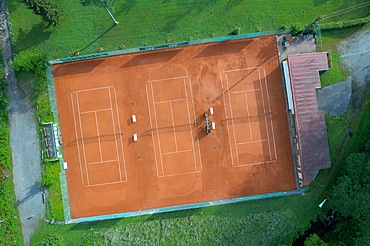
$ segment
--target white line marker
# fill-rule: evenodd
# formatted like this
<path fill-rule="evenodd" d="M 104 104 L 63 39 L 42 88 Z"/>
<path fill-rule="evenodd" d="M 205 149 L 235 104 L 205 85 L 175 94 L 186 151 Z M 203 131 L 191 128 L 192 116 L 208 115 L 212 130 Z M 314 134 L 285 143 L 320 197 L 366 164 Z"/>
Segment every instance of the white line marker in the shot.
<path fill-rule="evenodd" d="M 176 151 L 178 151 L 177 140 L 176 136 L 176 132 L 174 118 L 173 110 L 172 106 L 172 102 L 169 102 L 170 106 L 171 117 L 172 123 L 172 127 L 174 136 L 175 150 Z"/>
<path fill-rule="evenodd" d="M 270 121 L 272 132 L 273 142 L 274 146 L 275 158 L 276 161 L 277 159 L 277 154 L 275 138 L 273 123 L 271 118 L 270 117 Z M 271 112 L 270 99 L 268 89 L 268 87 L 266 73 L 265 69 L 264 68 L 265 83 L 266 87 L 266 91 L 267 95 L 268 103 L 269 112 Z"/>
<path fill-rule="evenodd" d="M 155 101 L 154 94 L 153 83 L 149 84 L 151 85 L 152 99 L 154 107 L 154 116 L 156 124 L 157 134 L 158 145 L 160 158 L 161 167 L 162 171 L 162 175 L 166 175 L 164 173 L 163 161 L 162 156 L 161 145 L 159 136 L 158 123 L 156 113 Z"/>
<path fill-rule="evenodd" d="M 146 83 L 145 88 L 146 86 L 147 101 L 148 105 L 148 109 L 150 124 L 150 128 L 153 129 L 152 118 L 150 107 L 150 102 L 148 89 L 148 85 Z M 152 130 L 151 132 L 152 136 L 153 147 L 154 151 L 154 157 L 156 166 L 157 176 L 159 176 L 158 168 L 157 153 L 155 146 L 154 134 Z"/>
<path fill-rule="evenodd" d="M 234 164 L 234 157 L 232 148 L 231 137 L 229 126 L 227 123 L 226 125 L 228 133 L 229 144 L 230 148 L 230 152 L 231 156 L 232 166 L 236 166 L 236 164 Z M 227 107 L 226 100 L 226 96 L 224 96 L 223 99 L 224 103 L 225 117 L 228 118 Z M 224 89 L 223 82 L 224 82 L 222 78 L 222 73 L 224 72 L 221 72 L 220 74 L 221 80 L 221 84 L 222 90 L 224 93 Z M 226 72 L 225 75 L 226 77 Z"/>
<path fill-rule="evenodd" d="M 86 163 L 89 165 L 92 164 L 90 165 L 102 164 L 110 162 L 117 162 L 120 160 L 116 159 L 112 159 L 114 160 L 106 160 L 98 162 L 90 162 Z"/>
<path fill-rule="evenodd" d="M 94 91 L 104 89 L 108 89 L 114 87 L 112 86 L 105 86 L 107 87 L 102 87 L 87 89 L 74 91 L 72 92 L 78 93 L 83 92 Z"/>
<path fill-rule="evenodd" d="M 102 151 L 100 139 L 99 127 L 97 114 L 96 112 L 94 113 L 95 117 L 96 124 L 97 130 L 97 134 L 98 138 L 97 136 L 99 148 L 100 154 L 100 158 L 102 162 L 103 160 Z"/>
<path fill-rule="evenodd" d="M 178 76 L 180 77 L 175 77 L 162 79 L 154 80 L 146 81 L 149 83 L 159 82 L 164 81 L 172 80 L 181 79 L 185 79 L 189 76 Z"/>
<path fill-rule="evenodd" d="M 86 156 L 85 147 L 83 132 L 83 130 L 82 126 L 80 110 L 79 105 L 78 93 L 76 93 L 76 100 L 77 108 L 79 119 L 80 127 L 82 142 L 82 146 L 84 157 L 84 162 L 86 173 L 87 180 L 88 186 L 90 183 L 88 173 Z"/>
<path fill-rule="evenodd" d="M 267 123 L 266 110 L 264 100 L 263 92 L 262 87 L 263 89 L 261 79 L 260 69 L 258 69 L 259 80 L 260 84 L 261 92 L 262 102 L 264 115 L 266 131 L 267 133 L 268 146 L 270 158 L 271 161 L 272 159 L 271 152 L 270 139 L 269 135 L 269 131 Z"/>
<path fill-rule="evenodd" d="M 236 154 L 237 164 L 238 166 L 240 162 L 239 161 L 238 148 L 237 150 L 236 144 L 237 142 L 236 141 L 235 126 L 233 114 L 232 107 L 232 103 L 231 99 L 230 88 L 227 74 L 225 74 L 226 79 L 227 87 L 230 103 L 229 108 L 230 106 L 230 112 L 232 120 L 233 131 L 233 135 L 235 148 Z"/>

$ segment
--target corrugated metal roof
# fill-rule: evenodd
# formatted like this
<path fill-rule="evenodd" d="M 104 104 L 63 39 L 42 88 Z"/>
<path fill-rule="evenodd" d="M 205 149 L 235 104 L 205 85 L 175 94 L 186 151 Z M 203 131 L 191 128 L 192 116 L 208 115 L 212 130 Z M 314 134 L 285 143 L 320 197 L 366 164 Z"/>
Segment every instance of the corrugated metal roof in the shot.
<path fill-rule="evenodd" d="M 330 168 L 331 167 L 324 113 L 318 109 L 316 89 L 321 87 L 320 82 L 319 71 L 328 70 L 328 61 L 326 51 L 319 53 L 288 55 L 288 62 L 292 87 L 294 104 L 296 126 L 300 151 L 299 151 L 301 160 L 303 179 L 303 184 L 307 185 L 314 179 L 320 169 Z"/>

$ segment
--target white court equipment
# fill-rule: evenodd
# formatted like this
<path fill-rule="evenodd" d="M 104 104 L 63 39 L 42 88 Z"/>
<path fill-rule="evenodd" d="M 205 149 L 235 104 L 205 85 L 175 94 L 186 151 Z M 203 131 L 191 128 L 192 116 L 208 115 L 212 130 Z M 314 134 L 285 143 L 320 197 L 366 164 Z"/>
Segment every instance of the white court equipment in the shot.
<path fill-rule="evenodd" d="M 63 168 L 65 171 L 68 167 L 68 166 L 67 162 L 63 162 Z"/>
<path fill-rule="evenodd" d="M 210 115 L 213 115 L 214 113 L 214 111 L 212 107 L 209 109 Z"/>
<path fill-rule="evenodd" d="M 215 122 L 212 122 L 211 124 L 212 130 L 215 130 L 216 126 Z"/>
<path fill-rule="evenodd" d="M 134 124 L 137 120 L 136 119 L 136 115 L 132 115 L 132 121 Z"/>
<path fill-rule="evenodd" d="M 136 133 L 134 134 L 133 135 L 133 140 L 135 143 L 138 139 L 138 137 Z"/>

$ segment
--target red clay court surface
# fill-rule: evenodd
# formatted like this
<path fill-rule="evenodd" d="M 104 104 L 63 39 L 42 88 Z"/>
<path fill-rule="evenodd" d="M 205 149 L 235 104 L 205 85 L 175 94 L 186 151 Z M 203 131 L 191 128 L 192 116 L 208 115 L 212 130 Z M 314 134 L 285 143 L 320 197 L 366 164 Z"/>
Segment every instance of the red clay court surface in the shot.
<path fill-rule="evenodd" d="M 72 218 L 118 213 L 247 196 L 295 189 L 296 185 L 289 137 L 284 94 L 275 36 L 266 37 L 191 46 L 116 56 L 55 65 L 53 69 L 60 125 L 63 139 L 64 160 L 69 163 L 66 172 L 71 213 Z M 205 134 L 205 113 L 212 106 L 215 113 L 208 118 L 216 124 L 216 128 L 209 135 Z M 132 114 L 136 115 L 137 122 L 133 123 L 131 119 Z M 132 140 L 134 132 L 138 137 L 137 143 Z"/>

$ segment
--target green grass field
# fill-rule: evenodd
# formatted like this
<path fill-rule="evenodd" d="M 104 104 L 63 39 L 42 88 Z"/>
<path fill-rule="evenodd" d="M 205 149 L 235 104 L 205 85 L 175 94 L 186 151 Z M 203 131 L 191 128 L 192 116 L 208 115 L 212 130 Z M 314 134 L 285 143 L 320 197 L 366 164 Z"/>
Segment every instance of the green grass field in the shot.
<path fill-rule="evenodd" d="M 240 0 L 210 0 L 206 1 L 192 0 L 122 0 L 115 3 L 113 13 L 120 24 L 115 26 L 104 9 L 93 6 L 83 6 L 77 1 L 61 0 L 57 1 L 64 14 L 60 26 L 54 27 L 49 27 L 43 23 L 40 17 L 33 14 L 32 10 L 28 9 L 22 0 L 14 0 L 9 3 L 15 43 L 16 52 L 33 47 L 47 54 L 50 58 L 71 56 L 77 50 L 81 51 L 81 54 L 96 53 L 101 46 L 105 50 L 116 50 L 123 44 L 127 47 L 134 47 L 164 43 L 170 38 L 173 42 L 192 39 L 209 38 L 214 34 L 218 36 L 228 35 L 234 27 L 239 26 L 244 33 L 279 29 L 282 25 L 290 25 L 297 22 L 307 25 L 315 20 L 317 16 L 324 15 L 359 3 L 366 2 L 365 0 L 354 0 L 350 2 L 346 0 L 298 0 L 294 1 L 288 0 L 271 1 L 265 0 L 244 1 Z M 347 19 L 363 17 L 369 14 L 370 6 L 337 17 Z"/>
<path fill-rule="evenodd" d="M 82 54 L 96 53 L 100 47 L 106 50 L 116 50 L 122 45 L 134 47 L 164 43 L 171 38 L 172 42 L 228 35 L 236 25 L 245 33 L 278 29 L 283 25 L 288 25 L 298 22 L 308 25 L 318 16 L 367 1 L 363 0 L 354 0 L 349 3 L 347 0 L 279 0 L 275 1 L 261 0 L 244 1 L 240 0 L 209 0 L 205 1 L 193 0 L 125 0 L 117 1 L 112 12 L 120 24 L 115 26 L 104 9 L 92 6 L 84 7 L 77 1 L 61 0 L 57 1 L 64 14 L 61 25 L 56 27 L 49 27 L 24 4 L 22 0 L 9 1 L 16 53 L 31 48 L 44 53 L 50 58 L 55 58 L 71 56 L 77 49 Z M 321 171 L 304 196 L 292 196 L 184 211 L 83 224 L 67 225 L 52 225 L 44 224 L 36 231 L 32 240 L 32 245 L 37 245 L 50 235 L 59 235 L 64 241 L 65 245 L 93 245 L 94 241 L 102 245 L 119 245 L 123 242 L 132 245 L 153 244 L 170 245 L 179 244 L 250 245 L 275 245 L 281 243 L 288 244 L 310 225 L 309 221 L 315 219 L 316 214 L 321 213 L 317 205 L 322 201 L 324 193 L 332 186 L 339 171 L 342 157 L 339 157 L 332 171 Z M 323 73 L 323 86 L 338 82 L 347 76 L 341 69 L 335 46 L 340 39 L 349 35 L 360 28 L 355 27 L 343 30 L 323 32 L 323 44 L 324 50 L 332 49 L 333 53 L 334 70 Z M 332 157 L 339 155 L 339 143 L 344 137 L 347 127 L 346 117 L 327 117 L 329 145 Z M 56 185 L 50 188 L 49 217 L 61 218 L 60 201 L 59 180 L 56 180 Z M 340 19 L 349 19 L 367 16 L 370 12 L 368 7 L 336 17 Z M 343 149 L 350 148 L 352 142 L 345 142 Z M 54 172 L 59 170 L 53 166 L 49 169 Z"/>

